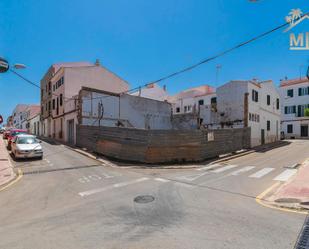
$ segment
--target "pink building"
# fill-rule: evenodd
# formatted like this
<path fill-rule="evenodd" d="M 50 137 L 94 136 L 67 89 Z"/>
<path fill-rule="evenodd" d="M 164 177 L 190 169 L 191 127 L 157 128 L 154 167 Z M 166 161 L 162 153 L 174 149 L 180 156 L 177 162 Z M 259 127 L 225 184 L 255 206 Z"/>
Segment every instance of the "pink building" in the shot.
<path fill-rule="evenodd" d="M 57 139 L 67 143 L 74 144 L 76 140 L 75 129 L 77 122 L 78 94 L 82 86 L 89 87 L 116 93 L 120 93 L 129 90 L 129 84 L 118 76 L 102 66 L 98 61 L 94 64 L 86 62 L 65 63 L 53 64 L 46 73 L 41 81 L 41 118 L 42 120 L 41 135 Z"/>

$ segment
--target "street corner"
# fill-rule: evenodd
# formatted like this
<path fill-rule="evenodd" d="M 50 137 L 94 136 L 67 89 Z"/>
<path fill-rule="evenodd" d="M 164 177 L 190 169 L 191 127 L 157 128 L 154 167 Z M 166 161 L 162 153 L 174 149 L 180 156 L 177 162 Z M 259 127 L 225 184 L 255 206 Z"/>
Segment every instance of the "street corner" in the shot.
<path fill-rule="evenodd" d="M 279 209 L 283 211 L 287 211 L 299 213 L 308 214 L 309 212 L 309 161 L 308 159 L 302 163 L 294 177 L 291 178 L 289 182 L 283 183 L 279 181 L 267 189 L 262 193 L 256 197 L 256 201 L 260 204 L 272 208 Z"/>

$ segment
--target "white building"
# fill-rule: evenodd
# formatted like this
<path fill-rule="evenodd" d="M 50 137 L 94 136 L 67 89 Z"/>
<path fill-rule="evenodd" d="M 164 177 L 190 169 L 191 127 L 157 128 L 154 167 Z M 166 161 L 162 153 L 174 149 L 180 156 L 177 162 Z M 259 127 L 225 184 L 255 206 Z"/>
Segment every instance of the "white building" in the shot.
<path fill-rule="evenodd" d="M 251 127 L 251 145 L 252 147 L 267 143 L 275 142 L 280 139 L 280 99 L 278 91 L 272 81 L 267 81 L 259 82 L 254 80 L 252 81 L 231 81 L 218 88 L 217 89 L 217 110 L 220 121 L 220 125 L 222 128 Z"/>
<path fill-rule="evenodd" d="M 29 105 L 23 104 L 18 104 L 14 109 L 12 114 L 13 122 L 13 127 L 17 128 L 18 129 L 22 129 L 22 124 L 26 119 L 26 113 L 28 106 Z"/>
<path fill-rule="evenodd" d="M 79 101 L 75 98 L 78 94 L 82 86 L 95 88 L 116 93 L 120 93 L 128 90 L 129 86 L 127 82 L 122 79 L 118 76 L 102 66 L 101 66 L 98 61 L 94 64 L 86 62 L 67 63 L 53 64 L 46 73 L 41 81 L 41 114 L 42 124 L 41 131 L 43 136 L 54 138 L 70 144 L 75 144 L 76 138 L 76 132 L 75 127 L 77 123 L 77 115 L 76 102 Z"/>
<path fill-rule="evenodd" d="M 197 112 L 199 108 L 199 106 L 204 106 L 202 105 L 208 106 L 216 102 L 216 97 L 215 88 L 212 87 L 208 85 L 202 85 L 202 86 L 191 88 L 183 91 L 175 95 L 168 98 L 168 102 L 172 103 L 173 110 L 173 114 L 180 114 Z"/>
<path fill-rule="evenodd" d="M 79 107 L 78 123 L 84 125 L 97 126 L 120 127 L 143 129 L 172 129 L 171 118 L 171 104 L 164 101 L 160 101 L 138 96 L 134 96 L 127 94 L 118 94 L 96 89 L 84 87 L 80 91 L 78 99 L 80 100 Z"/>
<path fill-rule="evenodd" d="M 305 109 L 309 107 L 309 80 L 306 78 L 300 78 L 302 79 L 297 79 L 281 81 L 280 88 L 279 87 L 282 103 L 281 129 L 286 138 L 309 138 L 308 134 L 309 118 L 305 116 Z"/>
<path fill-rule="evenodd" d="M 167 100 L 168 96 L 168 95 L 165 84 L 162 89 L 158 84 L 150 84 L 145 87 L 141 88 L 136 91 L 132 92 L 131 95 L 138 96 L 142 97 L 156 100 L 163 101 Z"/>
<path fill-rule="evenodd" d="M 39 136 L 40 134 L 40 115 L 39 113 L 33 116 L 28 119 L 28 125 L 29 123 L 28 129 L 29 133 L 34 135 Z"/>

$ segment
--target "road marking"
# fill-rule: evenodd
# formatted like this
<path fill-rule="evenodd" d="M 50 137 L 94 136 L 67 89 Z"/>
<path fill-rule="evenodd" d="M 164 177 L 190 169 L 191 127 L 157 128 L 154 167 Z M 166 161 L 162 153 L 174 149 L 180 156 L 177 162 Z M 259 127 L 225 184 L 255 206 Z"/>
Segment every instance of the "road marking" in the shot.
<path fill-rule="evenodd" d="M 264 168 L 251 175 L 248 177 L 255 178 L 260 178 L 266 175 L 275 169 L 273 168 Z"/>
<path fill-rule="evenodd" d="M 192 188 L 194 187 L 190 184 L 180 182 L 176 182 L 175 185 L 188 188 Z"/>
<path fill-rule="evenodd" d="M 202 176 L 207 175 L 205 174 L 209 174 L 209 172 L 205 172 L 203 173 L 194 175 L 184 176 L 177 177 L 177 179 L 191 181 L 193 181 L 201 177 Z"/>
<path fill-rule="evenodd" d="M 254 166 L 247 166 L 243 168 L 242 168 L 231 173 L 231 175 L 236 176 L 244 172 L 246 172 L 251 170 L 256 167 Z"/>
<path fill-rule="evenodd" d="M 219 164 L 209 164 L 211 165 L 207 165 L 204 167 L 196 169 L 197 171 L 208 170 L 221 166 L 223 165 Z"/>
<path fill-rule="evenodd" d="M 273 179 L 273 180 L 278 181 L 286 181 L 297 172 L 297 169 L 287 169 L 284 171 Z"/>
<path fill-rule="evenodd" d="M 309 214 L 309 212 L 307 211 L 300 211 L 287 208 L 281 207 L 272 206 L 272 205 L 267 203 L 267 200 L 264 200 L 264 198 L 267 194 L 280 185 L 280 182 L 278 182 L 273 185 L 257 196 L 255 199 L 257 203 L 265 207 L 271 208 L 272 209 L 276 209 L 282 211 L 290 212 L 295 213 L 305 214 Z"/>
<path fill-rule="evenodd" d="M 0 191 L 2 191 L 6 189 L 11 186 L 17 182 L 23 177 L 23 173 L 21 169 L 18 169 L 18 173 L 17 177 L 8 183 L 4 185 L 4 186 L 0 188 Z"/>
<path fill-rule="evenodd" d="M 170 180 L 161 178 L 154 178 L 154 180 L 162 182 L 170 182 Z"/>
<path fill-rule="evenodd" d="M 238 166 L 239 165 L 228 165 L 226 166 L 215 170 L 211 171 L 215 173 L 220 173 L 230 169 L 232 169 Z"/>
<path fill-rule="evenodd" d="M 124 187 L 133 184 L 141 182 L 148 180 L 149 180 L 149 178 L 143 177 L 138 179 L 126 182 L 119 183 L 115 184 L 102 188 L 95 189 L 78 193 L 81 197 L 87 196 L 98 193 L 115 188 Z"/>

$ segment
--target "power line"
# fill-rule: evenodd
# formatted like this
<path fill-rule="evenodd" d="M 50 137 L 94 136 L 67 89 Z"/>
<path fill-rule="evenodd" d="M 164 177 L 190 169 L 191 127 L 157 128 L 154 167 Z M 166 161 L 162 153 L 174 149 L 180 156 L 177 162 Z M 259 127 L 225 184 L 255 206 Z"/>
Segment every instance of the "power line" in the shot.
<path fill-rule="evenodd" d="M 119 94 L 119 95 L 132 92 L 148 86 L 168 79 L 176 76 L 183 73 L 190 71 L 199 66 L 203 64 L 207 63 L 225 55 L 231 52 L 248 44 L 264 37 L 288 25 L 289 25 L 289 23 L 285 23 L 283 24 L 278 26 L 268 31 L 267 31 L 239 44 L 221 52 L 218 54 L 211 57 L 205 59 L 197 63 L 170 74 L 160 78 L 154 81 L 139 86 L 120 93 Z M 26 78 L 15 71 L 11 69 L 9 70 L 32 85 L 41 89 L 41 87 Z M 88 98 L 88 100 L 108 98 L 109 97 L 114 97 L 112 96 L 103 96 L 105 97 L 100 97 Z M 304 16 L 305 16 L 309 14 L 309 12 L 303 15 Z M 69 100 L 74 99 L 76 98 L 67 98 Z M 54 94 L 52 95 L 59 96 L 55 94 Z M 87 100 L 87 99 L 84 98 L 83 100 Z"/>

